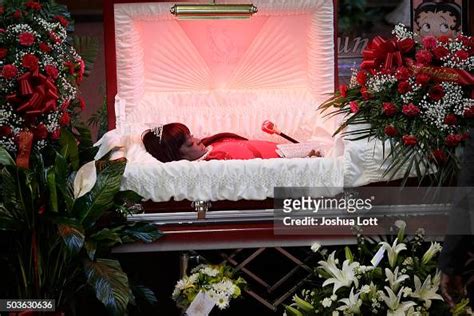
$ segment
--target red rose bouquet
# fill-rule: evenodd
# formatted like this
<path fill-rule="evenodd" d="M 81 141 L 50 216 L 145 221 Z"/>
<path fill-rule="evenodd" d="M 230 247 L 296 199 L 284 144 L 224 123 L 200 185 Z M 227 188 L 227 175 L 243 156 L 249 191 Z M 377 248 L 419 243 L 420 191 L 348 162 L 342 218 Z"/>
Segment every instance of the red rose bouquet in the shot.
<path fill-rule="evenodd" d="M 400 23 L 393 31 L 394 37 L 389 39 L 378 37 L 374 38 L 363 53 L 363 60 L 359 69 L 354 70 L 349 86 L 342 86 L 335 96 L 320 106 L 323 111 L 332 109 L 331 115 L 344 115 L 343 123 L 336 132 L 348 136 L 352 139 L 375 138 L 382 140 L 383 145 L 390 144 L 390 149 L 387 153 L 388 173 L 392 179 L 401 169 L 405 170 L 404 179 L 415 171 L 420 179 L 427 176 L 439 183 L 446 183 L 457 173 L 459 162 L 456 153 L 469 136 L 468 131 L 474 122 L 474 103 L 472 89 L 474 82 L 474 38 L 462 35 L 454 39 L 427 37 L 420 41 Z"/>
<path fill-rule="evenodd" d="M 60 126 L 70 125 L 70 118 L 73 113 L 72 104 L 84 104 L 77 96 L 77 87 L 82 78 L 84 70 L 84 63 L 70 43 L 66 29 L 69 23 L 67 17 L 60 15 L 56 15 L 50 10 L 51 6 L 49 2 L 42 3 L 33 1 L 9 1 L 0 7 L 0 144 L 10 152 L 16 154 L 17 164 L 27 168 L 31 150 L 40 150 L 60 136 Z"/>

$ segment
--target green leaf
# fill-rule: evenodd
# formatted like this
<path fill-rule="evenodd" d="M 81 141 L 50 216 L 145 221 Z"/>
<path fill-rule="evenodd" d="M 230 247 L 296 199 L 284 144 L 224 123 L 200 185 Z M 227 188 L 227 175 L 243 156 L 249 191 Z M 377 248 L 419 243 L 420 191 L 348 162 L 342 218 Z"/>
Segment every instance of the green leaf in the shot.
<path fill-rule="evenodd" d="M 158 303 L 158 301 L 153 291 L 150 289 L 146 287 L 139 285 L 141 286 L 134 286 L 132 287 L 132 291 L 134 295 L 136 298 L 148 303 L 149 304 L 154 305 Z"/>
<path fill-rule="evenodd" d="M 79 168 L 79 158 L 78 147 L 76 139 L 72 133 L 66 128 L 61 128 L 61 134 L 60 141 L 61 149 L 60 151 L 61 155 L 71 162 L 73 169 L 76 170 Z"/>
<path fill-rule="evenodd" d="M 9 166 L 15 166 L 16 164 L 12 157 L 4 147 L 0 147 L 0 165 Z"/>
<path fill-rule="evenodd" d="M 76 226 L 63 224 L 58 224 L 58 232 L 64 241 L 69 251 L 74 254 L 78 253 L 83 247 L 85 238 L 83 230 L 80 226 Z"/>
<path fill-rule="evenodd" d="M 159 231 L 155 225 L 147 223 L 136 223 L 126 227 L 123 231 L 124 235 L 125 235 L 123 239 L 124 243 L 127 242 L 142 241 L 146 243 L 150 243 L 155 241 L 164 235 Z"/>
<path fill-rule="evenodd" d="M 295 308 L 294 307 L 285 305 L 286 313 L 287 311 L 288 316 L 303 316 L 303 315 L 300 311 Z"/>
<path fill-rule="evenodd" d="M 54 212 L 58 212 L 58 203 L 57 192 L 56 187 L 55 172 L 54 168 L 49 168 L 47 171 L 47 180 L 49 192 L 49 203 L 52 211 Z"/>
<path fill-rule="evenodd" d="M 99 46 L 99 42 L 96 37 L 88 36 L 73 36 L 73 45 L 79 55 L 81 56 L 85 63 L 85 70 L 84 75 L 89 76 L 93 68 L 98 52 Z"/>
<path fill-rule="evenodd" d="M 97 261 L 85 260 L 84 263 L 84 267 L 87 283 L 94 289 L 97 299 L 103 303 L 111 315 L 124 315 L 131 297 L 131 293 L 127 276 L 123 271 L 118 261 L 107 259 L 97 259 Z"/>
<path fill-rule="evenodd" d="M 353 262 L 354 258 L 354 257 L 349 247 L 347 245 L 345 248 L 345 256 L 348 261 L 349 259 L 349 262 Z"/>
<path fill-rule="evenodd" d="M 119 191 L 116 196 L 116 201 L 120 204 L 124 202 L 134 203 L 138 203 L 142 202 L 143 198 L 142 196 L 135 192 L 130 190 L 125 190 L 127 191 Z"/>
<path fill-rule="evenodd" d="M 314 309 L 313 305 L 306 301 L 300 298 L 299 296 L 295 295 L 293 296 L 293 300 L 296 304 L 298 308 L 307 312 L 312 312 Z"/>
<path fill-rule="evenodd" d="M 104 213 L 106 211 L 113 207 L 115 195 L 119 192 L 122 176 L 125 169 L 125 161 L 118 161 L 110 164 L 101 172 L 97 176 L 97 180 L 95 186 L 90 192 L 78 199 L 76 201 L 73 212 L 78 215 L 79 220 L 87 227 L 96 222 Z"/>
<path fill-rule="evenodd" d="M 90 236 L 90 239 L 94 241 L 96 243 L 97 247 L 105 248 L 109 248 L 122 243 L 122 240 L 118 231 L 119 229 L 120 228 L 111 229 L 107 228 L 103 228 L 103 229 L 94 234 Z"/>
<path fill-rule="evenodd" d="M 93 261 L 95 258 L 95 256 L 97 248 L 97 243 L 94 241 L 90 240 L 86 240 L 84 246 L 85 249 L 89 258 L 89 259 Z"/>

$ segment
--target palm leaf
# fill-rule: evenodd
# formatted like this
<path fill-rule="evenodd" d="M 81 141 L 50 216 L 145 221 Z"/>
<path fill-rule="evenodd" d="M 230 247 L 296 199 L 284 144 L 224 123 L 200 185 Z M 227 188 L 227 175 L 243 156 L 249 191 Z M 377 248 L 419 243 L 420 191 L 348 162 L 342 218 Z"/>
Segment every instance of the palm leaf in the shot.
<path fill-rule="evenodd" d="M 111 315 L 124 315 L 127 307 L 132 297 L 127 276 L 123 271 L 118 261 L 109 259 L 97 259 L 97 261 L 85 260 L 84 263 L 84 267 L 87 283 L 94 289 L 97 299 L 103 303 Z"/>
<path fill-rule="evenodd" d="M 0 147 L 0 165 L 7 166 L 12 166 L 16 165 L 15 162 L 11 156 L 8 152 L 4 147 Z"/>
<path fill-rule="evenodd" d="M 140 285 L 138 286 L 132 286 L 132 291 L 134 295 L 136 298 L 148 303 L 149 304 L 153 305 L 158 303 L 158 301 L 153 291 L 150 289 L 146 287 Z"/>

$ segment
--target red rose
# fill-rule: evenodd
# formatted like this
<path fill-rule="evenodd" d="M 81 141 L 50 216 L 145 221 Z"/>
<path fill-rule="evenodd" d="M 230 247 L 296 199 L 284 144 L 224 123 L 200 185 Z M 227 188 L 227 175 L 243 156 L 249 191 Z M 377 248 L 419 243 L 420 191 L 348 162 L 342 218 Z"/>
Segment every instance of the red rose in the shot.
<path fill-rule="evenodd" d="M 393 103 L 389 102 L 384 102 L 383 105 L 383 113 L 387 116 L 392 116 L 397 112 L 397 108 Z"/>
<path fill-rule="evenodd" d="M 2 76 L 6 79 L 11 79 L 17 76 L 18 70 L 14 65 L 8 64 L 4 66 L 3 67 L 2 72 Z"/>
<path fill-rule="evenodd" d="M 444 124 L 450 125 L 454 125 L 458 122 L 457 121 L 456 115 L 452 114 L 448 114 L 448 116 L 447 114 L 444 120 Z"/>
<path fill-rule="evenodd" d="M 371 94 L 368 91 L 366 87 L 362 87 L 360 90 L 362 96 L 364 100 L 367 100 L 371 98 Z"/>
<path fill-rule="evenodd" d="M 412 103 L 411 103 L 407 105 L 403 105 L 402 109 L 402 113 L 409 117 L 413 117 L 417 116 L 420 112 L 420 109 Z"/>
<path fill-rule="evenodd" d="M 358 84 L 362 86 L 365 85 L 367 78 L 367 73 L 364 71 L 359 71 L 357 74 L 356 81 L 357 79 Z"/>
<path fill-rule="evenodd" d="M 359 106 L 357 102 L 355 101 L 351 101 L 350 104 L 350 111 L 353 113 L 357 113 L 359 110 Z"/>
<path fill-rule="evenodd" d="M 340 85 L 339 90 L 342 97 L 346 98 L 347 96 L 347 90 L 348 90 L 346 85 Z"/>
<path fill-rule="evenodd" d="M 448 158 L 444 150 L 440 149 L 436 149 L 432 151 L 432 155 L 435 161 L 439 164 L 444 164 L 448 159 Z"/>
<path fill-rule="evenodd" d="M 463 50 L 460 50 L 455 53 L 455 56 L 462 60 L 465 60 L 469 58 L 469 53 L 467 51 Z"/>
<path fill-rule="evenodd" d="M 40 52 L 41 51 L 45 53 L 48 53 L 52 51 L 52 48 L 46 43 L 45 42 L 41 42 L 39 45 Z"/>
<path fill-rule="evenodd" d="M 445 43 L 449 42 L 450 39 L 451 38 L 445 35 L 438 37 L 438 39 L 441 43 Z"/>
<path fill-rule="evenodd" d="M 398 47 L 403 53 L 407 53 L 411 51 L 414 47 L 415 46 L 415 42 L 413 39 L 409 38 L 406 38 L 402 40 L 397 42 L 398 46 Z"/>
<path fill-rule="evenodd" d="M 84 99 L 82 97 L 78 97 L 79 102 L 81 110 L 84 110 L 86 105 Z"/>
<path fill-rule="evenodd" d="M 463 116 L 467 119 L 473 119 L 474 117 L 474 106 L 469 107 L 471 108 L 465 109 Z"/>
<path fill-rule="evenodd" d="M 408 81 L 400 81 L 398 85 L 398 91 L 400 94 L 404 94 L 411 91 L 412 90 L 410 84 L 409 85 Z"/>
<path fill-rule="evenodd" d="M 55 140 L 59 139 L 61 134 L 61 133 L 60 129 L 57 129 L 53 131 L 51 135 L 51 138 Z"/>
<path fill-rule="evenodd" d="M 58 15 L 54 17 L 54 20 L 58 21 L 63 27 L 67 27 L 69 23 L 69 22 L 65 17 Z"/>
<path fill-rule="evenodd" d="M 59 120 L 59 124 L 62 126 L 64 126 L 69 125 L 71 120 L 70 121 L 70 117 L 68 113 L 69 112 L 63 112 L 63 113 Z"/>
<path fill-rule="evenodd" d="M 456 147 L 462 140 L 462 135 L 453 134 L 450 134 L 445 138 L 445 142 L 446 146 L 451 147 Z"/>
<path fill-rule="evenodd" d="M 69 70 L 69 72 L 72 76 L 75 72 L 75 64 L 72 62 L 68 61 L 64 63 L 64 66 L 68 68 Z"/>
<path fill-rule="evenodd" d="M 50 65 L 46 65 L 45 67 L 45 71 L 48 76 L 53 79 L 57 79 L 59 73 L 58 69 L 54 66 Z"/>
<path fill-rule="evenodd" d="M 54 32 L 50 32 L 49 35 L 50 40 L 54 42 L 55 43 L 60 43 L 61 41 L 60 37 L 55 33 Z"/>
<path fill-rule="evenodd" d="M 2 6 L 0 6 L 0 15 L 3 15 L 5 11 L 4 12 L 4 7 Z"/>
<path fill-rule="evenodd" d="M 419 50 L 416 54 L 416 61 L 421 64 L 425 65 L 429 65 L 431 63 L 432 59 L 432 55 L 429 51 L 425 50 Z"/>
<path fill-rule="evenodd" d="M 398 80 L 408 80 L 410 76 L 410 74 L 409 70 L 405 67 L 404 68 L 403 66 L 398 68 L 395 74 L 395 76 L 397 79 Z"/>
<path fill-rule="evenodd" d="M 38 59 L 35 55 L 31 54 L 27 54 L 23 56 L 22 61 L 22 65 L 26 68 L 31 69 L 29 70 L 33 71 L 37 69 L 39 60 Z"/>
<path fill-rule="evenodd" d="M 1 126 L 0 127 L 0 136 L 5 137 L 11 136 L 13 131 L 12 132 L 12 128 L 9 126 L 3 125 Z"/>
<path fill-rule="evenodd" d="M 430 49 L 434 48 L 437 44 L 437 41 L 435 37 L 431 36 L 425 36 L 422 41 L 424 48 L 429 50 Z"/>
<path fill-rule="evenodd" d="M 402 138 L 403 143 L 408 146 L 415 146 L 417 144 L 417 140 L 416 136 L 412 135 L 403 135 Z"/>
<path fill-rule="evenodd" d="M 384 132 L 387 136 L 392 137 L 396 136 L 398 134 L 398 130 L 392 125 L 388 125 L 384 128 Z"/>
<path fill-rule="evenodd" d="M 416 83 L 423 86 L 427 84 L 430 80 L 431 79 L 429 75 L 424 73 L 421 73 L 416 76 Z"/>
<path fill-rule="evenodd" d="M 40 11 L 42 7 L 41 4 L 33 1 L 28 1 L 25 5 L 26 7 L 33 10 Z"/>
<path fill-rule="evenodd" d="M 449 52 L 450 51 L 446 48 L 442 46 L 437 46 L 439 47 L 434 48 L 432 52 L 436 59 L 440 60 L 442 58 L 448 56 Z"/>
<path fill-rule="evenodd" d="M 4 59 L 7 55 L 8 53 L 8 49 L 4 48 L 0 48 L 0 59 Z"/>
<path fill-rule="evenodd" d="M 48 131 L 46 127 L 43 123 L 40 123 L 34 130 L 34 137 L 39 140 L 41 140 L 46 139 L 48 135 Z"/>
<path fill-rule="evenodd" d="M 437 101 L 443 98 L 445 94 L 444 88 L 440 85 L 438 84 L 434 86 L 429 90 L 429 96 L 432 100 Z"/>
<path fill-rule="evenodd" d="M 21 10 L 17 9 L 14 13 L 13 16 L 15 19 L 19 19 L 22 18 L 23 14 L 22 14 Z"/>
<path fill-rule="evenodd" d="M 33 45 L 35 41 L 35 37 L 34 34 L 28 32 L 24 32 L 20 34 L 19 33 L 18 39 L 19 37 L 19 43 L 24 46 L 31 46 Z"/>
<path fill-rule="evenodd" d="M 77 61 L 79 65 L 79 69 L 77 73 L 76 83 L 79 84 L 83 80 L 83 76 L 85 71 L 85 64 L 83 60 L 81 59 L 77 60 Z"/>

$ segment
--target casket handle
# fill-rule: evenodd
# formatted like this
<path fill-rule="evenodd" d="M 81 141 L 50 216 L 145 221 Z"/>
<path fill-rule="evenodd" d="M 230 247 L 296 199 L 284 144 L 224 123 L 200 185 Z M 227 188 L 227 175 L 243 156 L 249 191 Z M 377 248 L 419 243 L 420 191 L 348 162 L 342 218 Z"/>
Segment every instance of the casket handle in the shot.
<path fill-rule="evenodd" d="M 208 210 L 211 206 L 211 202 L 209 201 L 198 200 L 192 202 L 191 205 L 197 213 L 197 219 L 204 219 L 206 218 L 206 214 Z"/>

